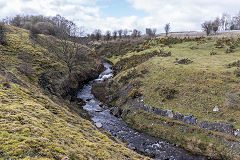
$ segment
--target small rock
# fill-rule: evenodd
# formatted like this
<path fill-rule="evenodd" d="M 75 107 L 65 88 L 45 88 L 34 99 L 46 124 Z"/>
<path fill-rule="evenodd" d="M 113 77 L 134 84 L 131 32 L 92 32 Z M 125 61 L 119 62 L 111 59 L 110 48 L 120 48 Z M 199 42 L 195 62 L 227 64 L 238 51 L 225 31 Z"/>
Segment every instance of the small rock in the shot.
<path fill-rule="evenodd" d="M 68 157 L 64 157 L 60 160 L 70 160 Z"/>
<path fill-rule="evenodd" d="M 172 110 L 167 110 L 167 115 L 169 118 L 173 118 L 174 115 Z"/>
<path fill-rule="evenodd" d="M 99 106 L 102 107 L 103 105 L 103 103 L 101 102 L 99 102 Z"/>
<path fill-rule="evenodd" d="M 102 108 L 104 109 L 108 109 L 108 106 L 107 105 L 103 105 Z"/>
<path fill-rule="evenodd" d="M 238 130 L 234 131 L 234 135 L 240 137 L 240 129 L 236 129 Z"/>
<path fill-rule="evenodd" d="M 132 144 L 131 143 L 128 145 L 128 149 L 129 148 L 132 150 L 136 150 L 136 147 Z"/>
<path fill-rule="evenodd" d="M 90 101 L 92 99 L 86 99 L 86 101 Z"/>
<path fill-rule="evenodd" d="M 219 110 L 218 106 L 215 106 L 213 109 L 214 112 L 219 112 Z"/>
<path fill-rule="evenodd" d="M 102 123 L 97 122 L 96 124 L 95 122 L 95 124 L 97 128 L 101 128 L 102 127 Z"/>
<path fill-rule="evenodd" d="M 95 110 L 95 112 L 102 112 L 104 110 Z"/>

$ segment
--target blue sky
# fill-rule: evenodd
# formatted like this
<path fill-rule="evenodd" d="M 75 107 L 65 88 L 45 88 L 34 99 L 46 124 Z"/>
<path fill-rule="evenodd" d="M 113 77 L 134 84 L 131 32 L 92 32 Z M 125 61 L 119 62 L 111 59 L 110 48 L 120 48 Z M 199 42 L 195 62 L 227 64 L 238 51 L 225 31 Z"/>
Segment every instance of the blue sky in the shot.
<path fill-rule="evenodd" d="M 104 32 L 107 30 L 113 31 L 119 29 L 138 29 L 145 33 L 145 28 L 156 28 L 158 32 L 163 32 L 166 23 L 170 23 L 171 27 L 171 31 L 192 31 L 201 30 L 201 25 L 205 20 L 209 20 L 217 17 L 221 17 L 222 13 L 227 13 L 235 16 L 240 10 L 240 0 L 0 0 L 0 18 L 11 17 L 17 14 L 22 14 L 26 15 L 30 14 L 37 15 L 54 16 L 59 14 L 73 21 L 80 26 L 84 27 L 86 32 L 90 33 L 95 29 L 100 29 Z"/>
<path fill-rule="evenodd" d="M 135 16 L 142 17 L 146 16 L 146 13 L 142 10 L 138 10 L 134 8 L 133 7 L 128 1 L 122 0 L 112 0 L 110 1 L 98 1 L 96 5 L 101 7 L 101 12 L 103 17 L 114 17 L 119 18 L 129 16 Z"/>

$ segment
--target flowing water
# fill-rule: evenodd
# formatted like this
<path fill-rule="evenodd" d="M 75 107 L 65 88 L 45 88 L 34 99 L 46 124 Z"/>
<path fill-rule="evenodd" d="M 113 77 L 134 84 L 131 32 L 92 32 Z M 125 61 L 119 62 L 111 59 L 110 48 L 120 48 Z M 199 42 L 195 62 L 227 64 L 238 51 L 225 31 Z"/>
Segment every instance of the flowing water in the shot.
<path fill-rule="evenodd" d="M 177 147 L 174 145 L 162 140 L 158 138 L 153 137 L 143 133 L 138 132 L 131 128 L 120 118 L 115 117 L 110 113 L 108 109 L 104 109 L 99 106 L 99 102 L 94 96 L 91 92 L 92 86 L 95 83 L 110 79 L 113 76 L 111 68 L 110 70 L 111 65 L 107 63 L 104 63 L 105 68 L 108 68 L 103 72 L 102 72 L 96 80 L 90 82 L 82 88 L 82 90 L 78 94 L 78 98 L 85 100 L 86 104 L 83 108 L 89 113 L 93 122 L 109 132 L 114 136 L 118 138 L 124 142 L 127 142 L 129 148 L 145 155 L 156 159 L 165 160 L 206 160 L 207 158 L 200 156 L 191 155 L 190 153 L 181 148 Z"/>

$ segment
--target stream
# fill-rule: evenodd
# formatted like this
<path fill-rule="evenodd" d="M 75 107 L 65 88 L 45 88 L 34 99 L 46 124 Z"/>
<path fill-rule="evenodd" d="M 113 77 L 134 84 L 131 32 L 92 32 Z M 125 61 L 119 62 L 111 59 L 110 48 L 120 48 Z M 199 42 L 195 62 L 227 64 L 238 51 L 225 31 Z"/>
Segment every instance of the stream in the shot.
<path fill-rule="evenodd" d="M 92 87 L 94 83 L 97 83 L 106 80 L 111 79 L 113 75 L 111 68 L 110 70 L 111 65 L 107 63 L 104 63 L 106 70 L 100 74 L 97 79 L 86 84 L 78 94 L 78 98 L 83 99 L 87 104 L 82 108 L 87 111 L 91 117 L 92 121 L 100 128 L 100 127 L 106 130 L 119 139 L 124 142 L 127 142 L 129 148 L 137 152 L 158 160 L 206 160 L 207 158 L 205 157 L 193 155 L 185 150 L 172 144 L 162 140 L 158 138 L 153 137 L 143 133 L 138 132 L 131 128 L 120 118 L 115 117 L 110 113 L 109 109 L 104 109 L 99 106 L 99 102 L 94 96 L 91 92 Z"/>

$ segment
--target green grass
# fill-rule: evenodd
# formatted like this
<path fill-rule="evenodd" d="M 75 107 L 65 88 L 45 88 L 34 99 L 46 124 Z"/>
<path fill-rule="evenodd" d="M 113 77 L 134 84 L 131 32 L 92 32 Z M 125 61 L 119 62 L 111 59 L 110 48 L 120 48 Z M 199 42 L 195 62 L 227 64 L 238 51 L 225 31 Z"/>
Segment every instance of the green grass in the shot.
<path fill-rule="evenodd" d="M 164 45 L 157 40 L 152 41 L 148 43 L 149 48 L 140 52 L 125 53 L 120 56 L 113 56 L 108 59 L 116 65 L 122 59 L 128 59 L 135 55 L 140 55 L 158 50 L 162 50 L 173 53 L 170 57 L 153 57 L 142 63 L 137 65 L 127 66 L 129 70 L 122 70 L 115 75 L 113 82 L 118 89 L 112 86 L 112 90 L 119 91 L 121 88 L 118 98 L 112 103 L 123 108 L 131 108 L 132 100 L 126 96 L 132 91 L 128 88 L 138 85 L 138 91 L 142 93 L 144 97 L 143 103 L 149 106 L 157 107 L 185 114 L 192 114 L 199 120 L 207 120 L 212 122 L 217 121 L 231 123 L 235 129 L 240 129 L 240 108 L 233 108 L 227 104 L 227 93 L 238 93 L 240 89 L 240 79 L 233 74 L 237 67 L 228 67 L 226 66 L 240 59 L 240 47 L 236 46 L 234 53 L 226 54 L 225 52 L 228 47 L 226 43 L 222 49 L 216 49 L 215 44 L 218 39 L 205 39 L 201 40 L 194 40 L 176 44 Z M 201 129 L 197 129 L 193 126 L 186 127 L 195 131 L 192 133 L 181 132 L 178 125 L 171 125 L 161 126 L 161 122 L 168 122 L 173 123 L 171 120 L 158 116 L 141 112 L 137 112 L 137 114 L 130 114 L 125 117 L 129 124 L 137 129 L 167 140 L 180 145 L 186 149 L 212 157 L 218 157 L 225 154 L 227 159 L 238 159 L 240 154 L 238 149 L 235 153 L 234 149 L 231 149 L 229 143 L 225 143 L 224 138 L 229 137 L 235 141 L 239 142 L 240 138 L 234 136 L 221 134 L 221 136 L 212 136 L 210 132 Z M 162 91 L 167 89 L 176 91 L 171 99 L 167 99 Z M 194 62 L 187 65 L 176 63 L 176 59 L 182 59 L 187 58 Z M 219 106 L 220 112 L 213 112 L 214 106 Z M 210 51 L 215 51 L 217 55 L 210 55 Z M 229 40 L 238 42 L 237 38 L 233 40 Z"/>
<path fill-rule="evenodd" d="M 240 59 L 240 48 L 237 48 L 234 53 L 228 54 L 224 53 L 225 49 L 214 49 L 215 40 L 211 40 L 203 44 L 197 45 L 196 42 L 186 42 L 179 44 L 173 45 L 173 48 L 164 47 L 164 51 L 172 51 L 172 57 L 155 57 L 150 59 L 146 62 L 135 67 L 138 73 L 142 70 L 146 69 L 148 72 L 143 77 L 137 78 L 144 84 L 140 87 L 145 97 L 144 103 L 153 106 L 168 109 L 172 109 L 177 112 L 196 115 L 198 119 L 204 119 L 213 121 L 215 120 L 227 122 L 230 118 L 234 118 L 236 122 L 232 124 L 237 128 L 240 127 L 240 110 L 233 109 L 225 105 L 226 94 L 230 92 L 237 92 L 240 88 L 239 84 L 240 80 L 233 73 L 236 67 L 230 68 L 225 68 L 228 64 Z M 166 86 L 177 90 L 179 94 L 172 100 L 162 102 L 161 92 L 153 91 L 158 87 L 160 88 Z M 187 58 L 193 61 L 193 63 L 186 65 L 174 63 L 176 58 L 180 59 L 183 58 Z M 150 52 L 151 50 L 162 49 L 161 47 L 153 46 L 152 48 L 139 53 Z M 212 110 L 216 105 L 220 107 L 220 112 L 213 114 Z M 116 79 L 118 79 L 128 71 L 116 75 Z M 211 50 L 217 51 L 217 55 L 210 55 Z M 193 50 L 189 48 L 194 45 L 198 46 L 198 49 Z"/>
<path fill-rule="evenodd" d="M 50 82 L 56 87 L 59 87 L 61 81 L 65 83 L 64 81 L 67 70 L 66 66 L 63 62 L 56 59 L 52 53 L 46 53 L 46 48 L 40 44 L 33 44 L 32 40 L 28 38 L 30 33 L 26 30 L 10 26 L 6 26 L 8 30 L 7 34 L 8 46 L 0 46 L 0 62 L 1 60 L 0 76 L 0 159 L 61 159 L 64 157 L 71 159 L 149 159 L 130 150 L 122 143 L 111 140 L 104 131 L 98 130 L 91 121 L 81 118 L 82 110 L 62 99 L 55 95 L 50 94 L 38 85 L 39 77 L 44 73 L 48 75 L 53 75 Z M 80 65 L 75 72 L 78 73 L 79 78 L 86 77 L 89 72 L 96 72 L 96 65 L 100 65 L 100 60 L 93 54 L 86 54 L 87 60 L 81 60 Z M 19 85 L 13 82 L 11 76 L 4 76 L 3 72 L 13 75 L 24 84 Z M 43 35 L 38 36 L 47 41 L 50 37 Z M 87 50 L 89 48 L 82 46 Z M 24 67 L 21 69 L 18 67 Z"/>

